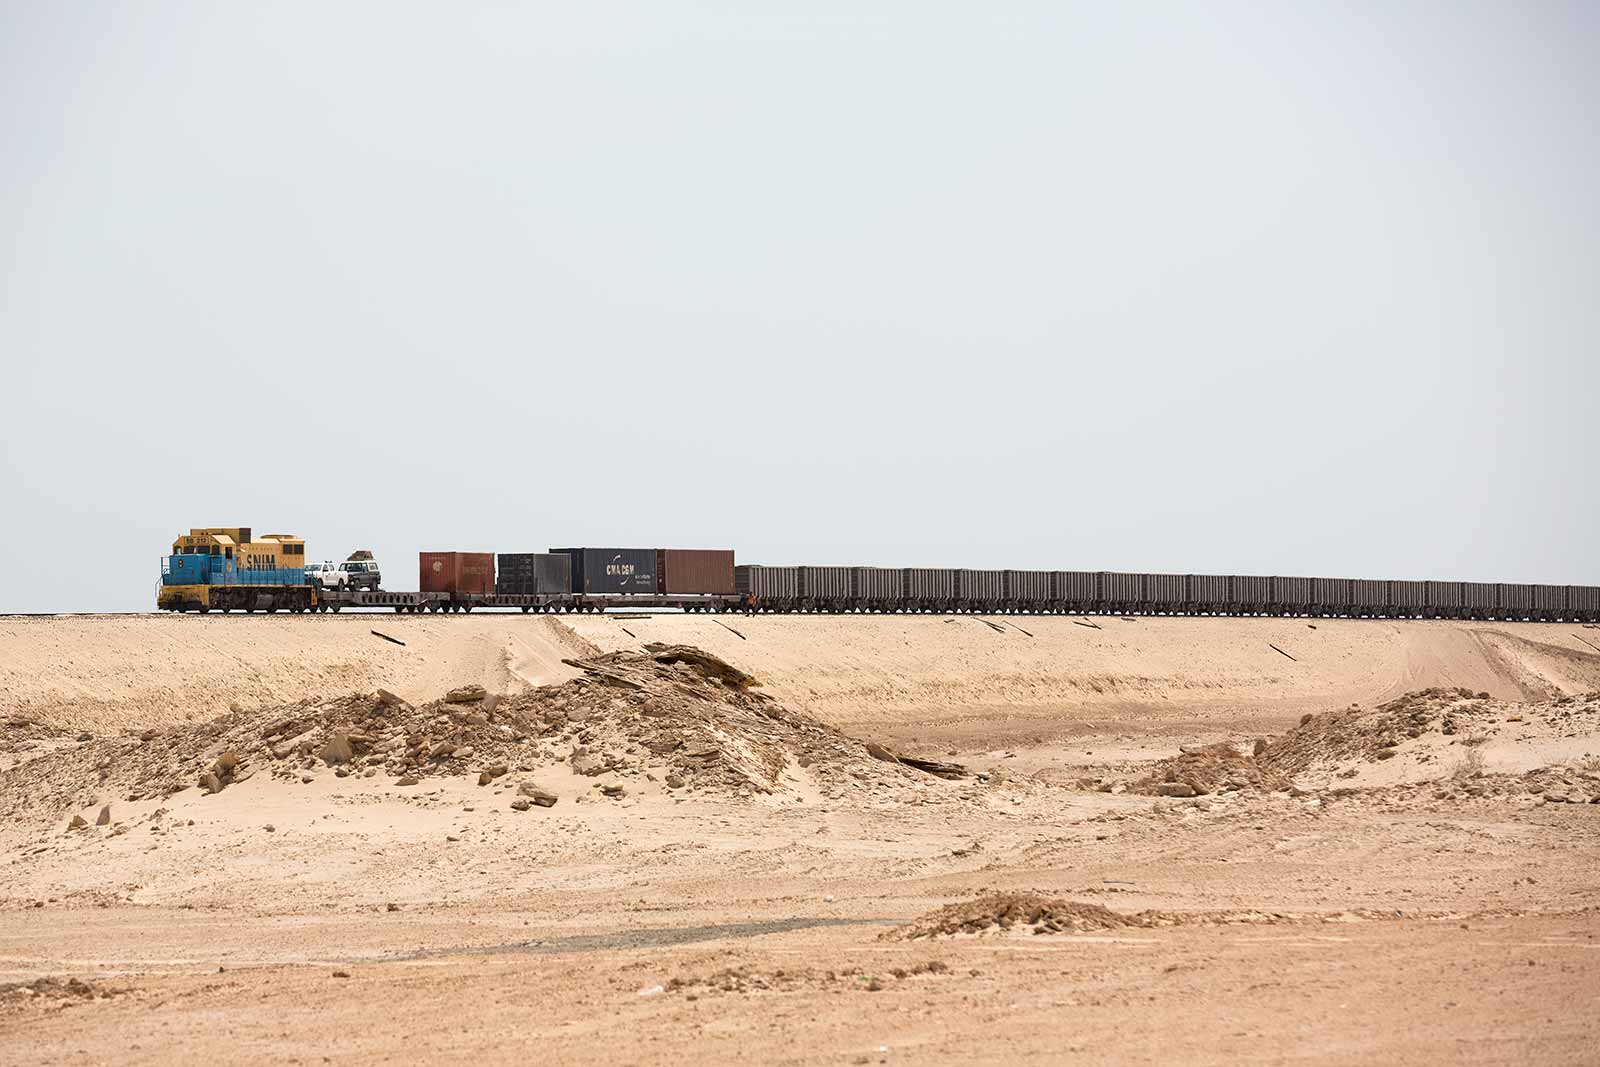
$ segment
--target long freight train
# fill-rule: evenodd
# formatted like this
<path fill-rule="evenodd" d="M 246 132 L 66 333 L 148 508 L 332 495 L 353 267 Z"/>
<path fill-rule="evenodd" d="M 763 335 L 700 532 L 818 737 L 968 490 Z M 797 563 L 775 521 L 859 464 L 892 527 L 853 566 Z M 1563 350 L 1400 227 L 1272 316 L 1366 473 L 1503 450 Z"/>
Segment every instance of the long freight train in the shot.
<path fill-rule="evenodd" d="M 386 608 L 409 613 L 493 609 L 551 612 L 600 611 L 617 606 L 678 608 L 685 611 L 1023 613 L 1433 618 L 1600 622 L 1600 587 L 1455 581 L 1069 571 L 737 565 L 732 550 L 567 548 L 541 553 L 420 552 L 418 589 L 414 592 L 319 590 L 308 584 L 303 574 L 304 540 L 272 534 L 253 541 L 248 528 L 191 530 L 163 561 L 158 607 L 175 611 L 339 611 L 346 607 Z"/>

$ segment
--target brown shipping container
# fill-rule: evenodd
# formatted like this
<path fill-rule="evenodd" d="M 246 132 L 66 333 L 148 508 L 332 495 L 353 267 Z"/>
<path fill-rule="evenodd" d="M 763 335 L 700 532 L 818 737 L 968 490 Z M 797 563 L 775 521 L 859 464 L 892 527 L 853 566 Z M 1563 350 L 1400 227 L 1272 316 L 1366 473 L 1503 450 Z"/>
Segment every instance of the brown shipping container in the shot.
<path fill-rule="evenodd" d="M 731 550 L 658 549 L 656 573 L 659 594 L 693 594 L 732 595 L 736 592 L 734 575 L 735 553 Z"/>
<path fill-rule="evenodd" d="M 471 593 L 492 594 L 494 590 L 495 569 L 493 553 L 473 552 L 424 552 L 419 553 L 419 583 L 421 592 L 440 593 Z"/>

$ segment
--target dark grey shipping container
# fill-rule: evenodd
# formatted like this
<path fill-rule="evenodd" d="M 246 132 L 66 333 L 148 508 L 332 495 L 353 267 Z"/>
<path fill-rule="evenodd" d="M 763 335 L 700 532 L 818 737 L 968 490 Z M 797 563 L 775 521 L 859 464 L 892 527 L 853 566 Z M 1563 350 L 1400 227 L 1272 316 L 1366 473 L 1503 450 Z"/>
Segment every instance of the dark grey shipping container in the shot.
<path fill-rule="evenodd" d="M 1052 571 L 1055 586 L 1053 596 L 1055 600 L 1071 604 L 1087 605 L 1100 600 L 1100 572 Z"/>
<path fill-rule="evenodd" d="M 1050 599 L 1050 572 L 1042 571 L 1023 571 L 1010 570 L 1003 572 L 1004 592 L 1005 599 L 1011 602 L 1026 603 L 1041 603 Z"/>
<path fill-rule="evenodd" d="M 1428 607 L 1436 609 L 1459 609 L 1463 604 L 1463 583 L 1454 581 L 1427 580 L 1426 585 L 1426 602 Z"/>
<path fill-rule="evenodd" d="M 899 569 L 890 568 L 856 567 L 851 569 L 851 585 L 852 595 L 855 599 L 877 604 L 888 601 L 898 601 L 903 594 L 903 575 Z"/>
<path fill-rule="evenodd" d="M 1461 605 L 1469 609 L 1486 612 L 1491 611 L 1498 606 L 1498 585 L 1494 583 L 1474 582 L 1459 582 L 1461 590 Z"/>
<path fill-rule="evenodd" d="M 1230 579 L 1230 603 L 1243 606 L 1259 606 L 1271 603 L 1273 594 L 1271 577 L 1259 576 L 1233 575 Z"/>
<path fill-rule="evenodd" d="M 851 568 L 838 566 L 803 566 L 798 568 L 798 596 L 813 600 L 848 600 L 851 595 Z"/>
<path fill-rule="evenodd" d="M 496 594 L 541 595 L 563 595 L 573 591 L 571 574 L 572 557 L 564 553 L 502 553 L 497 556 Z"/>
<path fill-rule="evenodd" d="M 1350 583 L 1351 587 L 1351 603 L 1358 608 L 1381 609 L 1388 607 L 1388 584 L 1387 580 L 1352 579 Z"/>
<path fill-rule="evenodd" d="M 563 548 L 550 551 L 569 555 L 572 561 L 572 592 L 598 594 L 653 594 L 657 593 L 656 564 L 656 549 L 586 548 Z"/>
<path fill-rule="evenodd" d="M 1533 608 L 1533 599 L 1532 586 L 1524 583 L 1500 583 L 1498 607 L 1507 610 L 1513 615 L 1529 611 Z"/>
<path fill-rule="evenodd" d="M 1293 611 L 1307 610 L 1311 605 L 1313 592 L 1312 586 L 1313 579 L 1299 576 L 1274 576 L 1272 580 L 1273 584 L 1273 603 Z"/>
<path fill-rule="evenodd" d="M 1099 572 L 1100 600 L 1109 605 L 1119 605 L 1128 606 L 1142 603 L 1144 599 L 1145 575 L 1141 573 L 1109 572 Z"/>
<path fill-rule="evenodd" d="M 798 596 L 799 567 L 774 567 L 754 565 L 740 565 L 735 568 L 736 592 L 742 595 L 753 595 L 759 599 L 779 602 L 793 600 Z"/>
<path fill-rule="evenodd" d="M 1228 596 L 1228 577 L 1223 575 L 1189 575 L 1190 601 L 1203 608 L 1220 608 L 1226 605 Z"/>
<path fill-rule="evenodd" d="M 983 604 L 997 603 L 1004 598 L 1004 581 L 1003 572 L 998 570 L 978 570 L 962 569 L 957 572 L 957 597 L 964 601 Z"/>
<path fill-rule="evenodd" d="M 1156 574 L 1147 574 L 1145 578 L 1146 600 L 1151 604 L 1163 607 L 1175 607 L 1183 605 L 1188 600 L 1188 584 L 1186 575 Z"/>
<path fill-rule="evenodd" d="M 1567 608 L 1567 586 L 1535 585 L 1532 588 L 1534 607 L 1542 612 L 1553 613 L 1563 613 Z"/>
<path fill-rule="evenodd" d="M 1391 580 L 1389 584 L 1389 603 L 1391 607 L 1408 611 L 1419 610 L 1426 605 L 1426 582 L 1411 580 Z"/>
<path fill-rule="evenodd" d="M 907 599 L 915 601 L 936 602 L 953 601 L 956 596 L 956 571 L 952 569 L 904 568 L 903 573 L 903 591 Z"/>
<path fill-rule="evenodd" d="M 1314 578 L 1312 585 L 1312 604 L 1316 607 L 1324 609 L 1341 609 L 1351 604 L 1351 580 L 1343 578 Z"/>
<path fill-rule="evenodd" d="M 1600 612 L 1600 587 L 1568 586 L 1568 603 L 1570 610 L 1576 612 L 1593 613 Z"/>

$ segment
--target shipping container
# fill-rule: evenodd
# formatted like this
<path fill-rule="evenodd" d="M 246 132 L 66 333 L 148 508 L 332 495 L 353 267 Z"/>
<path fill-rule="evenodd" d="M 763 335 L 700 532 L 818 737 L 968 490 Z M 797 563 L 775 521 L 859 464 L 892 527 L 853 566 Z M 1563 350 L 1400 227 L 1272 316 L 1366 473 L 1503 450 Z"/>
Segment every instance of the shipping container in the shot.
<path fill-rule="evenodd" d="M 1219 610 L 1228 603 L 1228 576 L 1218 575 L 1189 575 L 1190 601 L 1202 610 Z"/>
<path fill-rule="evenodd" d="M 1096 603 L 1101 599 L 1100 590 L 1100 573 L 1096 572 L 1061 571 L 1052 573 L 1055 586 L 1052 599 L 1069 605 L 1086 606 Z"/>
<path fill-rule="evenodd" d="M 497 556 L 496 593 L 504 595 L 565 595 L 572 591 L 571 571 L 572 559 L 570 555 L 559 553 L 502 553 Z"/>
<path fill-rule="evenodd" d="M 840 602 L 849 600 L 851 596 L 851 568 L 840 566 L 803 566 L 798 568 L 798 595 L 804 600 L 827 602 Z"/>
<path fill-rule="evenodd" d="M 1047 571 L 1025 571 L 1009 570 L 1003 572 L 1004 590 L 1004 599 L 1011 603 L 1042 604 L 1050 599 L 1051 576 Z"/>
<path fill-rule="evenodd" d="M 956 597 L 956 573 L 954 569 L 936 568 L 906 568 L 902 570 L 903 580 L 903 595 L 910 601 L 931 604 L 952 602 Z"/>
<path fill-rule="evenodd" d="M 1428 580 L 1426 584 L 1426 605 L 1436 613 L 1452 613 L 1463 607 L 1463 583 L 1455 581 Z"/>
<path fill-rule="evenodd" d="M 550 552 L 566 554 L 571 557 L 572 592 L 580 594 L 656 594 L 656 549 L 586 548 L 552 548 Z"/>
<path fill-rule="evenodd" d="M 1229 599 L 1232 606 L 1244 608 L 1259 608 L 1271 603 L 1273 594 L 1271 577 L 1261 576 L 1231 575 L 1229 579 Z"/>
<path fill-rule="evenodd" d="M 1298 576 L 1273 576 L 1273 604 L 1294 613 L 1304 613 L 1310 610 L 1313 592 L 1312 587 L 1313 578 Z"/>
<path fill-rule="evenodd" d="M 798 568 L 790 566 L 775 567 L 754 565 L 740 565 L 735 567 L 735 581 L 737 594 L 756 597 L 758 601 L 780 604 L 793 601 L 798 595 Z"/>
<path fill-rule="evenodd" d="M 1401 614 L 1419 614 L 1426 603 L 1426 582 L 1414 580 L 1391 580 L 1389 584 L 1389 606 Z"/>
<path fill-rule="evenodd" d="M 1382 612 L 1388 605 L 1388 584 L 1387 580 L 1353 579 L 1349 582 L 1351 586 L 1351 605 L 1364 613 Z"/>
<path fill-rule="evenodd" d="M 899 601 L 903 592 L 903 576 L 898 568 L 851 567 L 851 595 L 856 600 L 871 604 Z"/>
<path fill-rule="evenodd" d="M 493 594 L 495 587 L 494 553 L 480 552 L 425 552 L 419 552 L 419 587 L 422 592 L 461 594 Z"/>
<path fill-rule="evenodd" d="M 1490 614 L 1498 607 L 1498 585 L 1494 583 L 1478 582 L 1460 582 L 1462 607 L 1475 614 Z"/>
<path fill-rule="evenodd" d="M 956 572 L 956 587 L 958 599 L 969 603 L 980 604 L 997 604 L 1004 598 L 1004 572 L 997 570 L 978 570 L 964 569 Z"/>
<path fill-rule="evenodd" d="M 1351 598 L 1351 580 L 1344 578 L 1313 578 L 1311 602 L 1314 609 L 1326 612 L 1339 613 L 1348 608 L 1353 602 Z"/>
<path fill-rule="evenodd" d="M 1170 609 L 1180 607 L 1188 601 L 1187 576 L 1166 574 L 1148 574 L 1145 579 L 1146 600 L 1158 608 Z"/>
<path fill-rule="evenodd" d="M 732 550 L 680 549 L 658 549 L 656 553 L 656 590 L 663 594 L 688 594 L 731 595 L 735 593 L 734 568 L 736 559 Z"/>

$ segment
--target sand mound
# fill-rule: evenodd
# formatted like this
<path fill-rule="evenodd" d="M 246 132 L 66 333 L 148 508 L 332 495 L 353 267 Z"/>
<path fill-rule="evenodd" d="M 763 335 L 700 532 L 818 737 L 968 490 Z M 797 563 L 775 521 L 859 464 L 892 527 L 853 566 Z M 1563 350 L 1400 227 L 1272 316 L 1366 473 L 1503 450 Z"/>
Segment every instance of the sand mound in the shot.
<path fill-rule="evenodd" d="M 1490 699 L 1487 693 L 1475 694 L 1465 689 L 1433 688 L 1412 692 L 1368 710 L 1357 706 L 1308 718 L 1262 753 L 1262 762 L 1290 775 L 1328 764 L 1336 764 L 1354 758 L 1376 761 L 1393 757 L 1395 748 L 1404 740 L 1432 732 L 1445 736 L 1468 733 L 1477 725 L 1506 716 L 1505 705 Z"/>
<path fill-rule="evenodd" d="M 307 700 L 273 709 L 230 712 L 207 723 L 91 740 L 0 772 L 0 800 L 13 814 L 28 809 L 52 815 L 120 795 L 131 801 L 165 797 L 192 787 L 215 793 L 259 774 L 292 782 L 330 769 L 340 777 L 383 775 L 405 786 L 436 776 L 475 776 L 484 784 L 506 774 L 564 763 L 581 776 L 663 773 L 668 787 L 750 796 L 780 789 L 785 772 L 804 767 L 820 783 L 891 788 L 930 779 L 929 775 L 871 753 L 871 747 L 755 692 L 756 680 L 714 656 L 686 646 L 652 645 L 642 652 L 620 652 L 569 661 L 583 676 L 509 697 L 491 695 L 478 685 L 461 686 L 440 699 L 416 707 L 386 691 Z"/>
<path fill-rule="evenodd" d="M 1129 792 L 1188 798 L 1220 793 L 1336 787 L 1341 791 L 1471 779 L 1471 788 L 1452 786 L 1474 796 L 1570 794 L 1584 801 L 1600 792 L 1589 781 L 1600 764 L 1600 691 L 1533 703 L 1508 703 L 1462 688 L 1430 688 L 1411 692 L 1373 708 L 1356 706 L 1303 718 L 1301 724 L 1273 742 L 1256 741 L 1248 754 L 1227 743 L 1193 749 L 1155 763 L 1147 774 L 1126 784 Z"/>
<path fill-rule="evenodd" d="M 1464 689 L 1432 688 L 1413 692 L 1368 710 L 1357 706 L 1308 718 L 1259 754 L 1258 763 L 1276 772 L 1309 780 L 1327 776 L 1374 781 L 1428 780 L 1457 776 L 1556 774 L 1563 768 L 1600 755 L 1600 691 L 1535 703 L 1507 703 Z"/>
<path fill-rule="evenodd" d="M 0 1010 L 19 1010 L 29 1008 L 45 1010 L 59 1010 L 72 1005 L 103 1000 L 122 995 L 127 990 L 73 977 L 63 978 L 45 977 L 26 982 L 0 983 Z"/>
<path fill-rule="evenodd" d="M 1129 784 L 1129 792 L 1180 797 L 1201 796 L 1220 792 L 1251 791 L 1269 792 L 1289 789 L 1293 784 L 1286 775 L 1261 765 L 1254 756 L 1242 753 L 1229 744 L 1220 743 L 1191 751 L 1158 762 L 1147 775 Z"/>
<path fill-rule="evenodd" d="M 965 935 L 1033 933 L 1038 934 L 1075 933 L 1172 925 L 1176 919 L 1158 912 L 1118 913 L 1099 905 L 1049 897 L 1034 892 L 992 892 L 971 900 L 954 903 L 924 914 L 910 923 L 883 933 L 882 939 L 907 940 Z"/>

